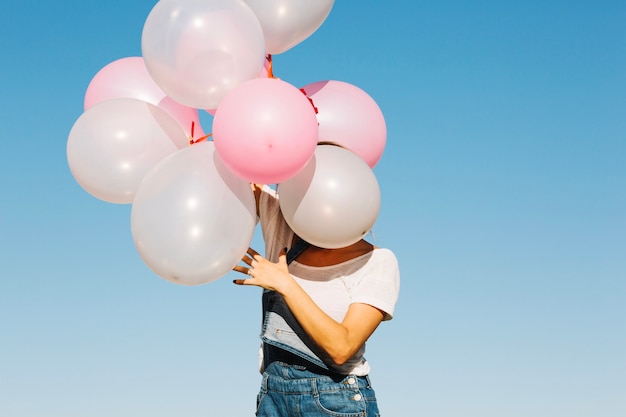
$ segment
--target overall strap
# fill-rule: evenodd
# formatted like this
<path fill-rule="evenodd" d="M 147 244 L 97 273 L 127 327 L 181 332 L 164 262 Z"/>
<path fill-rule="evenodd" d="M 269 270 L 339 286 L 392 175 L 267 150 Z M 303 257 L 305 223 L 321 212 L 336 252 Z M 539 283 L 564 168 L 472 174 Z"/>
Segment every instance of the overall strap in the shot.
<path fill-rule="evenodd" d="M 305 250 L 310 246 L 310 244 L 296 235 L 296 241 L 294 245 L 290 248 L 286 255 L 287 257 L 287 264 L 290 264 L 294 260 Z"/>

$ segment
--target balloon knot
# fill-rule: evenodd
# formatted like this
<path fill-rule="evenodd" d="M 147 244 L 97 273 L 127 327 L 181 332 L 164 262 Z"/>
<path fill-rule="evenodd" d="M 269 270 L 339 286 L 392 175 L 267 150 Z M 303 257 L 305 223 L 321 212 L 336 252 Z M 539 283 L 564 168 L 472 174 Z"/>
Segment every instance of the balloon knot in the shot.
<path fill-rule="evenodd" d="M 190 146 L 206 140 L 210 137 L 212 136 L 212 134 L 208 134 L 200 138 L 194 140 L 191 136 L 189 139 L 189 144 Z"/>
<path fill-rule="evenodd" d="M 267 72 L 268 78 L 276 78 L 273 73 L 273 63 L 272 56 L 271 54 L 267 54 L 266 57 L 268 64 Z"/>
<path fill-rule="evenodd" d="M 193 138 L 194 134 L 195 123 L 193 120 L 191 123 L 191 136 L 188 137 L 190 146 L 203 141 L 213 135 L 211 134 L 209 134 L 197 139 L 195 139 Z"/>
<path fill-rule="evenodd" d="M 318 114 L 318 109 L 315 105 L 312 99 L 307 94 L 304 88 L 301 88 L 300 91 L 306 96 L 313 108 L 315 112 L 315 114 Z"/>

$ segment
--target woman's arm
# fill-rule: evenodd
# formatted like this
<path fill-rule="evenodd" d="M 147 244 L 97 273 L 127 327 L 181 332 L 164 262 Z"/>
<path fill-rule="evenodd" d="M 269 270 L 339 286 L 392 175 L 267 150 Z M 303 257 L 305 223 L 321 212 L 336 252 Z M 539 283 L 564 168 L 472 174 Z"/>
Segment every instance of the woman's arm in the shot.
<path fill-rule="evenodd" d="M 383 312 L 376 308 L 367 304 L 357 303 L 351 305 L 341 324 L 322 311 L 289 273 L 284 250 L 282 251 L 278 262 L 274 263 L 266 259 L 250 248 L 247 255 L 243 260 L 251 267 L 236 266 L 233 270 L 250 275 L 248 279 L 235 280 L 234 284 L 259 286 L 277 292 L 282 295 L 287 305 L 302 327 L 307 333 L 333 360 L 338 365 L 342 365 L 353 356 L 373 333 L 384 317 Z"/>

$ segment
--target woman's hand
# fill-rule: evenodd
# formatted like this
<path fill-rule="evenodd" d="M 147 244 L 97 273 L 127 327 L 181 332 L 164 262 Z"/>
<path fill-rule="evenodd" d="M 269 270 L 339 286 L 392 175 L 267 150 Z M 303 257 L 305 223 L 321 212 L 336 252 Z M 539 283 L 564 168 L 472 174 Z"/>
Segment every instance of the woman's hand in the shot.
<path fill-rule="evenodd" d="M 269 261 L 250 248 L 242 259 L 249 267 L 237 265 L 232 269 L 238 272 L 249 275 L 248 279 L 233 280 L 236 285 L 254 285 L 278 292 L 284 299 L 287 305 L 308 335 L 323 349 L 327 352 L 337 365 L 341 365 L 351 358 L 372 334 L 383 318 L 383 312 L 367 304 L 357 303 L 351 304 L 342 322 L 337 322 L 321 310 L 289 273 L 286 258 L 286 250 L 282 250 L 277 263 Z"/>
<path fill-rule="evenodd" d="M 237 265 L 232 270 L 246 274 L 250 277 L 246 279 L 239 279 L 232 281 L 238 285 L 252 285 L 261 287 L 284 295 L 290 286 L 296 283 L 289 273 L 286 258 L 286 250 L 284 249 L 280 252 L 279 259 L 277 263 L 272 262 L 262 256 L 252 248 L 249 248 L 246 255 L 241 260 L 250 267 L 246 267 Z"/>

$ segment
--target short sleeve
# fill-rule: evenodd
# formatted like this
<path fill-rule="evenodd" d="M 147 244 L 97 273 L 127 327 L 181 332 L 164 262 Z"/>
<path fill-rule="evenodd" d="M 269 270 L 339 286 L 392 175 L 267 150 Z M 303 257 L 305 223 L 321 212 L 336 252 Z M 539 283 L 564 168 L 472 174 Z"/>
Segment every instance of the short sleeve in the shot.
<path fill-rule="evenodd" d="M 391 320 L 398 300 L 400 285 L 400 273 L 397 259 L 391 250 L 380 248 L 382 249 L 375 249 L 375 253 L 376 258 L 371 260 L 367 269 L 352 292 L 352 303 L 360 303 L 369 304 L 385 313 L 383 320 Z"/>

